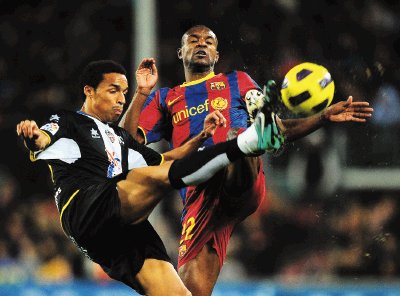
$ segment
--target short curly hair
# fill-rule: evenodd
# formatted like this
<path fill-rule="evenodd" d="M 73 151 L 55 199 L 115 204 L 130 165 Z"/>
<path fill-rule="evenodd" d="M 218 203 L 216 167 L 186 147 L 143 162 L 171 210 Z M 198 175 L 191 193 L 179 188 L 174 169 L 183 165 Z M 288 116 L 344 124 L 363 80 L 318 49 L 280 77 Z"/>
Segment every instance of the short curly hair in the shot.
<path fill-rule="evenodd" d="M 126 69 L 120 64 L 112 60 L 100 60 L 96 61 L 92 61 L 84 68 L 80 77 L 80 81 L 79 86 L 81 90 L 83 90 L 86 85 L 90 86 L 96 89 L 97 87 L 104 78 L 103 75 L 109 73 L 118 73 L 126 75 Z M 82 99 L 85 100 L 85 94 L 82 92 Z"/>

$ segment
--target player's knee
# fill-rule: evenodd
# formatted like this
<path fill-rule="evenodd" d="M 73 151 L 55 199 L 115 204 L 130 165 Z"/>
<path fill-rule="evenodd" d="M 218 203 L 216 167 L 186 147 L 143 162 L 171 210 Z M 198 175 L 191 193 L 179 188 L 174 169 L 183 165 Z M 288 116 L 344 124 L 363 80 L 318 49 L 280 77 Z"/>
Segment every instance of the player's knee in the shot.
<path fill-rule="evenodd" d="M 242 220 L 249 216 L 255 212 L 256 212 L 260 205 L 264 197 L 260 195 L 256 195 L 250 192 L 247 194 L 236 195 L 232 194 L 230 195 L 226 193 L 224 194 L 222 199 L 224 211 L 230 217 L 234 217 L 238 219 L 238 220 Z"/>
<path fill-rule="evenodd" d="M 259 205 L 260 204 L 258 200 L 253 199 L 249 199 L 243 208 L 241 214 L 243 217 L 244 218 L 251 215 L 252 214 L 258 209 Z"/>
<path fill-rule="evenodd" d="M 177 292 L 176 290 L 176 295 L 174 292 L 174 295 L 187 296 L 192 296 L 192 293 L 185 287 L 180 288 Z"/>
<path fill-rule="evenodd" d="M 178 274 L 179 276 L 182 280 L 186 287 L 190 289 L 191 291 L 195 291 L 197 289 L 193 288 L 201 281 L 194 281 L 193 278 L 192 274 L 192 270 L 187 268 L 187 264 L 184 265 L 178 269 Z"/>
<path fill-rule="evenodd" d="M 207 274 L 204 274 L 204 265 L 201 269 L 198 264 L 190 264 L 194 261 L 187 263 L 178 269 L 178 273 L 183 282 L 193 295 L 211 295 L 217 276 L 213 279 L 210 278 L 210 274 L 213 274 L 213 269 L 208 270 Z"/>
<path fill-rule="evenodd" d="M 185 296 L 192 296 L 192 294 L 188 289 L 184 288 L 181 289 L 172 291 L 167 295 Z"/>
<path fill-rule="evenodd" d="M 205 282 L 198 278 L 196 280 L 192 277 L 185 277 L 187 278 L 183 279 L 185 284 L 190 291 L 191 291 L 189 295 L 206 295 L 211 294 L 211 291 L 208 291 L 211 290 L 213 290 L 209 288 L 210 283 L 209 282 Z"/>
<path fill-rule="evenodd" d="M 180 287 L 170 287 L 172 286 L 160 288 L 158 287 L 149 287 L 148 289 L 144 289 L 147 296 L 148 295 L 165 295 L 184 296 L 192 296 L 192 293 L 183 285 L 178 286 Z"/>

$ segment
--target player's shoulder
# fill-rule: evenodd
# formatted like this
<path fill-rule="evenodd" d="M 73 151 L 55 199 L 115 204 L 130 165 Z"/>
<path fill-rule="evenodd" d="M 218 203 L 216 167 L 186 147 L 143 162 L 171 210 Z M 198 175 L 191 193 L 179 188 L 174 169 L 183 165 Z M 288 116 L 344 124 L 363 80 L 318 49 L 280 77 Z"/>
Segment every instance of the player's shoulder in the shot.
<path fill-rule="evenodd" d="M 234 73 L 239 76 L 243 76 L 250 77 L 250 76 L 247 72 L 240 70 L 234 70 L 230 72 L 233 73 Z"/>
<path fill-rule="evenodd" d="M 63 109 L 61 114 L 68 120 L 71 121 L 75 121 L 80 122 L 85 121 L 83 122 L 90 121 L 92 120 L 84 113 L 80 111 L 75 111 L 67 110 Z"/>
<path fill-rule="evenodd" d="M 216 76 L 222 75 L 228 77 L 237 77 L 237 79 L 242 79 L 251 78 L 251 77 L 247 72 L 240 70 L 235 70 L 237 69 L 222 73 Z"/>
<path fill-rule="evenodd" d="M 164 100 L 168 94 L 171 90 L 171 88 L 167 87 L 162 87 L 150 93 L 149 99 L 153 100 L 153 99 L 157 97 L 161 100 Z"/>
<path fill-rule="evenodd" d="M 156 91 L 161 92 L 167 92 L 171 90 L 173 88 L 167 87 L 162 87 Z"/>
<path fill-rule="evenodd" d="M 160 89 L 160 100 L 162 101 L 166 101 L 168 97 L 169 100 L 172 97 L 176 97 L 182 95 L 183 90 L 184 90 L 181 85 L 179 85 L 171 88 L 167 87 Z"/>
<path fill-rule="evenodd" d="M 166 93 L 177 92 L 181 90 L 184 85 L 185 84 L 180 84 L 172 87 L 168 87 L 164 88 L 164 89 Z"/>
<path fill-rule="evenodd" d="M 56 112 L 52 115 L 50 116 L 49 121 L 61 121 L 65 124 L 71 125 L 75 125 L 79 126 L 83 124 L 92 123 L 93 121 L 88 115 L 83 112 L 64 109 L 60 109 L 60 110 Z"/>
<path fill-rule="evenodd" d="M 172 89 L 169 87 L 162 87 L 158 89 L 151 92 L 151 95 L 159 94 L 162 93 L 167 92 Z"/>
<path fill-rule="evenodd" d="M 70 117 L 72 112 L 68 110 L 64 109 L 58 109 L 56 110 L 52 110 L 48 112 L 47 113 L 46 121 L 57 122 L 62 118 Z"/>

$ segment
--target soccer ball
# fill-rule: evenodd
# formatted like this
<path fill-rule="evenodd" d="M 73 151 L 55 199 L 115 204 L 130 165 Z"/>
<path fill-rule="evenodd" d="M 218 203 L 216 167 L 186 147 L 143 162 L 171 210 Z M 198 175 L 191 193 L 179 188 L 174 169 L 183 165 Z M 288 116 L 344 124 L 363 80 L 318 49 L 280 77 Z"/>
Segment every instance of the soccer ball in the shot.
<path fill-rule="evenodd" d="M 334 94 L 334 82 L 332 79 L 330 74 L 326 68 L 317 64 L 306 62 L 296 66 L 289 70 L 284 79 L 281 90 L 282 101 L 287 108 L 296 114 L 309 115 L 315 114 L 323 111 L 331 104 Z"/>

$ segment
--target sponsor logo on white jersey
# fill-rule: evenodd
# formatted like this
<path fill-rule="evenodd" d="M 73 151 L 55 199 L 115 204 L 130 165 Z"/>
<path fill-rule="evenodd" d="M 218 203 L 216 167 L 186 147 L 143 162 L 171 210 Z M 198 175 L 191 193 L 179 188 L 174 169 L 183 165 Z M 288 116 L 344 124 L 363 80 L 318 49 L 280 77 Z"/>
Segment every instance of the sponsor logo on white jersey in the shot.
<path fill-rule="evenodd" d="M 105 130 L 105 134 L 107 135 L 111 142 L 112 143 L 116 142 L 115 141 L 115 137 L 113 133 L 108 130 Z"/>

